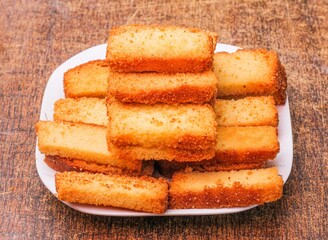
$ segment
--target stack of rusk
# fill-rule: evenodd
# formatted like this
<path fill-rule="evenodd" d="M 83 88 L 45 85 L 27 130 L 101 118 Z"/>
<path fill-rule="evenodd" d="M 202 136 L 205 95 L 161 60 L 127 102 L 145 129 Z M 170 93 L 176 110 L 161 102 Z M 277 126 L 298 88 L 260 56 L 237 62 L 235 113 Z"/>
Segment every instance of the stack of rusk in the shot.
<path fill-rule="evenodd" d="M 239 50 L 235 53 L 214 53 L 217 37 L 215 33 L 194 29 L 178 27 L 130 25 L 111 29 L 108 41 L 106 60 L 91 61 L 67 71 L 64 75 L 65 99 L 58 100 L 54 107 L 54 121 L 40 121 L 37 125 L 37 130 L 39 150 L 46 155 L 45 162 L 56 171 L 56 187 L 59 199 L 65 201 L 117 207 L 155 213 L 164 213 L 166 209 L 239 207 L 275 201 L 281 197 L 283 182 L 276 168 L 265 168 L 265 163 L 275 158 L 279 150 L 277 104 L 285 104 L 286 75 L 275 52 L 263 50 Z M 153 177 L 154 161 L 157 169 L 166 179 Z"/>

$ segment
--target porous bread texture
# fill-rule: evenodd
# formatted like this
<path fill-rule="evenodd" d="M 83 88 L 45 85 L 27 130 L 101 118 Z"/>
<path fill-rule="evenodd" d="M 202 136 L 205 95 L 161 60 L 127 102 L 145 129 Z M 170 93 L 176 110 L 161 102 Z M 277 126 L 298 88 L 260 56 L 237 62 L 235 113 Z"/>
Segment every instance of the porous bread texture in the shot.
<path fill-rule="evenodd" d="M 173 74 L 161 73 L 121 73 L 112 71 L 109 76 L 108 85 L 108 94 L 111 95 L 121 102 L 132 103 L 142 103 L 146 104 L 165 103 L 169 104 L 186 103 L 203 103 L 210 102 L 211 100 L 216 98 L 217 90 L 217 79 L 213 71 L 207 71 L 200 73 L 177 73 Z"/>
<path fill-rule="evenodd" d="M 142 167 L 142 162 L 133 160 L 129 161 L 125 161 L 116 158 L 108 151 L 106 139 L 106 127 L 83 124 L 63 122 L 39 121 L 36 125 L 36 131 L 38 139 L 38 147 L 41 152 L 47 155 L 57 156 L 84 160 L 89 162 L 93 162 L 101 164 L 106 164 L 122 168 L 139 171 Z"/>
<path fill-rule="evenodd" d="M 269 126 L 278 127 L 278 111 L 272 96 L 261 96 L 259 97 L 248 97 L 236 100 L 227 100 L 217 99 L 215 102 L 214 108 L 217 118 L 216 118 L 219 126 Z"/>
<path fill-rule="evenodd" d="M 77 159 L 72 159 L 63 157 L 46 155 L 44 161 L 48 166 L 56 171 L 60 172 L 71 171 L 82 172 L 99 173 L 108 174 L 131 175 L 135 176 L 144 175 L 152 175 L 154 170 L 154 161 L 146 161 L 142 162 L 142 168 L 134 170 L 126 169 L 113 166 L 106 164 L 101 164 L 92 162 L 88 162 L 83 160 Z"/>
<path fill-rule="evenodd" d="M 251 126 L 247 127 L 218 127 L 218 131 L 216 145 L 216 150 L 214 159 L 222 162 L 233 163 L 261 162 L 274 159 L 278 153 L 280 149 L 278 138 L 278 131 L 276 127 L 268 126 Z"/>
<path fill-rule="evenodd" d="M 258 204 L 262 204 L 278 200 L 282 196 L 283 188 L 283 179 L 278 174 L 278 169 L 275 167 L 263 169 L 214 172 L 192 172 L 188 173 L 184 172 L 176 172 L 173 176 L 170 184 L 169 199 L 169 208 L 178 209 L 211 208 L 238 207 L 243 207 Z"/>
<path fill-rule="evenodd" d="M 95 60 L 80 65 L 71 69 L 64 73 L 64 92 L 66 98 L 93 97 L 102 98 L 106 97 L 108 84 L 109 65 L 107 60 Z"/>
<path fill-rule="evenodd" d="M 201 172 L 224 171 L 239 170 L 246 169 L 256 169 L 263 168 L 266 162 L 233 163 L 223 163 L 219 161 L 215 160 L 204 160 L 197 162 L 182 162 L 162 160 L 160 161 L 156 161 L 155 164 L 158 170 L 161 175 L 167 178 L 171 178 L 173 174 L 177 171 L 197 171 Z"/>
<path fill-rule="evenodd" d="M 54 107 L 54 121 L 63 121 L 81 123 L 91 124 L 103 126 L 107 126 L 108 122 L 106 103 L 106 99 L 92 98 L 88 98 L 82 97 L 84 98 L 70 98 L 60 99 L 55 102 Z"/>
<path fill-rule="evenodd" d="M 173 26 L 158 26 L 154 25 L 150 26 L 140 25 L 127 25 L 112 28 L 109 34 L 106 57 L 109 60 L 110 66 L 114 71 L 123 72 L 165 72 L 169 73 L 184 72 L 200 72 L 208 70 L 212 67 L 214 49 L 217 36 L 216 34 L 198 29 Z"/>
<path fill-rule="evenodd" d="M 216 53 L 214 55 L 213 65 L 214 71 L 218 79 L 218 98 L 229 99 L 233 99 L 242 98 L 248 96 L 253 96 L 270 95 L 274 97 L 276 104 L 280 105 L 285 103 L 286 97 L 287 80 L 284 68 L 281 63 L 276 52 L 262 49 L 257 49 L 253 50 L 238 50 L 233 53 L 222 52 Z"/>
<path fill-rule="evenodd" d="M 217 125 L 215 119 L 215 114 L 213 108 L 207 104 L 202 105 L 194 104 L 169 105 L 165 104 L 146 105 L 140 104 L 125 104 L 116 101 L 108 104 L 108 111 L 109 119 L 107 139 L 108 139 L 108 146 L 111 142 L 114 145 L 122 147 L 129 146 L 139 146 L 145 148 L 157 148 L 161 149 L 168 148 L 195 150 L 213 149 L 215 144 L 216 136 L 216 129 Z"/>
<path fill-rule="evenodd" d="M 166 180 L 153 178 L 148 176 L 136 177 L 130 176 L 114 175 L 94 174 L 82 172 L 65 172 L 63 173 L 56 173 L 55 178 L 56 188 L 58 199 L 64 201 L 78 203 L 117 207 L 134 210 L 160 214 L 166 211 L 168 203 L 168 184 Z"/>

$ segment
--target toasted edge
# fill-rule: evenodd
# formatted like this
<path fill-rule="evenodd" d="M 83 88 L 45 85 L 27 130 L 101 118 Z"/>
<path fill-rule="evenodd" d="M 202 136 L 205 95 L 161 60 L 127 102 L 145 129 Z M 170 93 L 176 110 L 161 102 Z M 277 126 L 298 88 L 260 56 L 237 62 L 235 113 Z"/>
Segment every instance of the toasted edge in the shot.
<path fill-rule="evenodd" d="M 193 171 L 204 172 L 229 171 L 234 170 L 253 169 L 257 169 L 265 167 L 265 162 L 259 162 L 251 163 L 253 162 L 245 163 L 224 163 L 214 160 L 204 160 L 197 162 L 184 162 L 170 161 L 162 160 L 160 161 L 156 161 L 155 165 L 162 176 L 169 178 L 171 178 L 173 174 L 177 171 L 184 171 L 188 172 Z"/>
<path fill-rule="evenodd" d="M 63 157 L 46 155 L 44 161 L 49 167 L 59 172 L 72 171 L 82 172 L 99 173 L 108 174 L 131 175 L 135 176 L 144 175 L 152 175 L 154 168 L 154 162 L 150 161 L 146 161 L 142 163 L 142 169 L 138 170 L 134 170 L 124 169 L 106 164 L 102 164 L 90 162 L 78 159 L 71 159 Z"/>
<path fill-rule="evenodd" d="M 107 175 L 95 173 L 77 172 L 65 172 L 61 173 L 56 173 L 55 180 L 57 195 L 59 200 L 78 203 L 87 204 L 118 207 L 140 211 L 160 214 L 166 211 L 168 204 L 168 184 L 166 180 L 161 178 L 157 179 L 152 177 L 146 176 L 136 177 L 132 176 L 112 175 Z"/>
<path fill-rule="evenodd" d="M 234 182 L 229 188 L 215 178 L 211 180 L 213 174 L 208 172 L 204 173 L 193 172 L 189 173 L 181 172 L 176 172 L 173 176 L 170 185 L 169 200 L 170 198 L 169 208 L 176 209 L 212 208 L 237 207 L 243 207 L 275 201 L 281 198 L 283 190 L 283 181 L 282 177 L 278 175 L 278 169 L 275 167 L 272 168 L 255 170 L 239 170 L 238 172 L 243 172 L 249 174 L 256 175 L 258 171 L 267 171 L 267 177 L 270 177 L 272 181 L 263 184 L 261 181 L 249 185 L 242 182 L 242 180 Z M 194 181 L 197 184 L 204 184 L 203 190 L 199 191 L 190 191 L 179 184 L 179 182 L 189 181 L 191 187 Z M 188 175 L 193 177 L 185 179 Z M 221 171 L 214 174 L 220 175 Z M 237 171 L 232 171 L 227 174 L 236 172 Z"/>

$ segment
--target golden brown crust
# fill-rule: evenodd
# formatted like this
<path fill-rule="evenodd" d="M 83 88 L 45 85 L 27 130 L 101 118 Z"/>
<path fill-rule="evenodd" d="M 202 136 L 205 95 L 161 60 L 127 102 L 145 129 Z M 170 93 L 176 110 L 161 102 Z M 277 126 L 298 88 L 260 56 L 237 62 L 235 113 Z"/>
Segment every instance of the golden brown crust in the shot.
<path fill-rule="evenodd" d="M 236 94 L 234 95 L 220 96 L 219 99 L 228 100 L 232 100 L 241 99 L 247 97 L 254 97 L 269 96 L 273 96 L 276 105 L 284 105 L 286 100 L 287 95 L 286 92 L 282 91 L 280 91 L 275 94 L 242 94 L 240 95 Z"/>
<path fill-rule="evenodd" d="M 149 26 L 141 25 L 126 25 L 112 28 L 109 34 L 107 51 L 105 57 L 109 60 L 111 69 L 118 72 L 161 72 L 166 73 L 189 72 L 202 72 L 208 70 L 212 67 L 214 47 L 214 42 L 218 36 L 210 32 L 203 31 L 195 28 L 187 28 L 172 26 L 148 25 Z M 204 54 L 195 56 L 191 55 L 187 57 L 183 56 L 182 57 L 176 56 L 157 57 L 162 53 L 159 53 L 154 56 L 149 56 L 143 55 L 142 48 L 138 53 L 138 55 L 129 54 L 122 52 L 120 54 L 113 52 L 113 36 L 117 37 L 124 33 L 129 31 L 133 34 L 139 31 L 145 30 L 150 31 L 159 30 L 164 32 L 168 30 L 175 30 L 177 29 L 182 29 L 187 32 L 194 33 L 202 33 L 206 38 L 206 45 L 202 46 L 204 49 Z M 122 39 L 120 40 L 123 42 L 126 40 Z M 138 41 L 135 38 L 134 41 Z M 158 41 L 155 38 L 154 41 Z M 139 43 L 143 45 L 143 42 Z M 155 44 L 161 44 L 159 42 Z M 115 49 L 116 52 L 119 49 Z"/>
<path fill-rule="evenodd" d="M 170 161 L 162 160 L 160 161 L 156 161 L 156 165 L 158 168 L 159 173 L 163 176 L 167 178 L 171 178 L 174 172 L 183 170 L 188 171 L 210 172 L 215 171 L 229 171 L 233 170 L 252 169 L 256 169 L 263 168 L 266 162 L 259 162 L 251 163 L 253 162 L 245 163 L 223 163 L 219 161 L 215 160 L 205 160 L 197 162 L 184 162 Z"/>
<path fill-rule="evenodd" d="M 167 148 L 163 149 L 155 148 L 146 148 L 134 146 L 128 146 L 120 148 L 110 144 L 109 148 L 112 153 L 116 158 L 124 160 L 155 160 L 164 159 L 170 161 L 174 160 L 178 162 L 183 162 L 187 161 L 190 162 L 195 161 L 199 161 L 213 158 L 215 151 L 214 149 L 193 150 L 181 149 Z"/>
<path fill-rule="evenodd" d="M 279 151 L 279 147 L 275 146 L 274 148 L 268 149 L 248 150 L 242 151 L 226 150 L 228 151 L 216 150 L 216 151 L 214 159 L 220 161 L 220 162 L 233 163 L 251 163 L 255 162 L 262 163 L 268 160 L 273 160 L 277 155 Z"/>
<path fill-rule="evenodd" d="M 128 57 L 130 58 L 119 59 L 121 60 L 110 61 L 110 67 L 114 70 L 120 72 L 145 72 L 149 71 L 167 73 L 192 72 L 190 73 L 203 72 L 210 69 L 212 65 L 212 60 L 207 58 L 203 59 L 200 58 L 194 59 L 175 58 L 167 59 L 156 58 L 156 57 L 146 59 L 134 58 Z"/>
<path fill-rule="evenodd" d="M 118 147 L 125 147 L 134 146 L 139 147 L 150 148 L 157 147 L 161 149 L 170 148 L 174 149 L 189 150 L 193 151 L 196 150 L 202 150 L 213 149 L 214 151 L 215 137 L 213 136 L 195 136 L 187 134 L 179 136 L 179 139 L 172 139 L 172 141 L 168 143 L 163 142 L 162 144 L 160 143 L 153 144 L 150 142 L 142 144 L 138 143 L 134 143 L 134 141 L 135 137 L 131 137 L 130 135 L 123 135 L 115 137 L 116 138 L 112 137 L 108 138 L 110 142 Z"/>
<path fill-rule="evenodd" d="M 216 208 L 244 207 L 258 204 L 262 204 L 278 200 L 282 195 L 282 186 L 274 184 L 268 187 L 264 190 L 256 187 L 252 188 L 252 187 L 246 189 L 242 187 L 240 183 L 236 182 L 232 188 L 228 188 L 220 186 L 218 186 L 214 189 L 209 188 L 200 193 L 182 194 L 170 194 L 170 199 L 169 208 L 174 209 Z"/>
<path fill-rule="evenodd" d="M 173 175 L 170 186 L 169 199 L 169 208 L 178 209 L 209 208 L 242 207 L 258 204 L 262 204 L 278 200 L 282 196 L 283 186 L 283 181 L 281 177 L 277 175 L 277 170 L 272 169 L 261 169 L 262 173 L 256 172 L 260 170 L 244 170 L 228 172 L 217 172 L 213 178 L 213 174 L 209 175 L 211 173 L 202 173 L 194 175 L 194 173 L 188 173 L 178 172 Z M 229 175 L 235 179 L 230 186 L 220 181 L 221 177 L 217 177 L 223 174 L 222 173 L 229 177 Z M 254 178 L 249 183 L 246 177 L 246 179 L 242 177 L 236 179 L 236 175 L 245 175 L 245 173 L 250 176 L 254 176 L 259 179 L 254 182 Z M 186 181 L 190 182 L 190 186 L 197 184 L 203 187 L 197 186 L 197 190 L 186 186 Z M 261 179 L 265 176 L 271 180 Z"/>
<path fill-rule="evenodd" d="M 286 101 L 287 93 L 286 95 L 287 85 L 287 77 L 284 66 L 281 63 L 279 59 L 278 58 L 279 63 L 278 65 L 277 78 L 278 86 L 279 84 L 279 89 L 275 95 L 273 96 L 277 105 L 284 105 Z"/>
<path fill-rule="evenodd" d="M 132 93 L 121 91 L 115 91 L 110 90 L 110 93 L 118 100 L 122 102 L 131 103 L 135 102 L 136 103 L 150 104 L 161 103 L 171 104 L 184 103 L 201 103 L 210 102 L 214 98 L 216 98 L 217 87 L 215 86 L 201 87 L 184 85 L 174 89 L 162 90 L 150 90 L 146 92 L 144 91 L 140 92 Z"/>
<path fill-rule="evenodd" d="M 46 155 L 44 161 L 49 167 L 59 172 L 72 171 L 82 172 L 99 173 L 108 174 L 131 175 L 152 175 L 154 168 L 154 163 L 151 161 L 143 162 L 143 167 L 139 170 L 134 170 L 124 169 L 106 164 L 102 164 L 87 162 L 83 160 L 77 159 L 72 159 L 56 156 Z"/>
<path fill-rule="evenodd" d="M 137 102 L 147 104 L 154 104 L 160 102 L 169 104 L 180 103 L 201 103 L 208 102 L 212 99 L 214 95 L 213 93 L 215 90 L 211 88 L 202 89 L 198 89 L 197 87 L 186 86 L 182 86 L 169 92 L 155 91 L 150 91 L 146 93 L 140 94 L 126 94 L 121 92 L 119 93 L 113 93 L 116 99 L 123 102 Z"/>
<path fill-rule="evenodd" d="M 55 180 L 57 195 L 59 200 L 78 203 L 118 207 L 140 211 L 162 214 L 166 211 L 168 204 L 168 184 L 166 180 L 153 178 L 148 176 L 143 176 L 139 177 L 119 175 L 107 175 L 95 173 L 77 172 L 65 172 L 61 173 L 56 173 Z"/>

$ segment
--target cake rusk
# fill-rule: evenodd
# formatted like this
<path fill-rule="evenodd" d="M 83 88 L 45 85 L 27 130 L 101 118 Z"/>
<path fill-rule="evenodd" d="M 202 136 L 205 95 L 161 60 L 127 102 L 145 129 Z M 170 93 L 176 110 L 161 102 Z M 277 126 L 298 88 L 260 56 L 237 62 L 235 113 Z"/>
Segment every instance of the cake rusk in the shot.
<path fill-rule="evenodd" d="M 158 104 L 153 105 L 135 104 L 128 104 L 115 101 L 107 105 L 109 120 L 107 137 L 108 141 L 108 145 L 112 144 L 119 147 L 132 146 L 137 146 L 145 148 L 171 148 L 195 150 L 214 149 L 216 137 L 216 130 L 217 124 L 215 118 L 215 113 L 212 107 L 208 104 L 182 104 L 178 105 Z"/>
<path fill-rule="evenodd" d="M 116 207 L 158 214 L 162 214 L 167 210 L 168 202 L 168 182 L 160 177 L 159 179 L 147 176 L 136 177 L 132 176 L 113 175 L 95 174 L 83 172 L 64 172 L 55 174 L 55 182 L 58 199 L 62 201 L 77 203 Z"/>
<path fill-rule="evenodd" d="M 277 105 L 281 105 L 285 103 L 286 97 L 287 80 L 284 68 L 280 61 L 276 52 L 262 49 L 248 50 L 244 50 L 240 49 L 233 53 L 219 52 L 214 54 L 213 68 L 218 80 L 218 98 L 227 99 L 233 99 L 242 98 L 248 96 L 254 96 L 269 95 L 273 96 Z"/>
<path fill-rule="evenodd" d="M 228 171 L 214 172 L 177 172 L 174 174 L 170 183 L 169 200 L 169 208 L 174 209 L 193 209 L 198 208 L 202 209 L 211 208 L 218 208 L 243 207 L 271 202 L 275 201 L 281 198 L 283 191 L 283 178 L 278 174 L 278 170 L 275 166 L 270 168 L 251 170 Z"/>
<path fill-rule="evenodd" d="M 106 164 L 101 164 L 78 159 L 72 159 L 63 157 L 46 155 L 44 161 L 48 166 L 56 171 L 60 172 L 71 171 L 83 172 L 98 173 L 108 174 L 129 175 L 135 176 L 146 175 L 152 175 L 154 171 L 154 161 L 142 161 L 142 168 L 133 170 L 121 168 L 113 166 Z"/>
<path fill-rule="evenodd" d="M 106 97 L 107 93 L 109 68 L 108 60 L 94 60 L 80 65 L 73 68 L 64 73 L 64 92 L 66 98 L 93 97 L 102 98 Z"/>
<path fill-rule="evenodd" d="M 136 161 L 132 160 L 126 161 L 115 158 L 108 150 L 106 139 L 106 127 L 75 123 L 63 122 L 39 121 L 36 125 L 36 131 L 38 139 L 38 147 L 41 153 L 48 155 L 57 156 L 75 159 L 80 159 L 88 162 L 92 162 L 100 164 L 106 164 L 126 169 L 140 171 L 142 168 L 142 161 Z"/>
<path fill-rule="evenodd" d="M 175 73 L 173 74 L 149 72 L 145 73 L 120 73 L 111 71 L 108 80 L 108 93 L 120 101 L 127 103 L 140 103 L 149 104 L 164 103 L 168 104 L 187 103 L 204 103 L 209 102 L 216 98 L 218 81 L 213 71 L 207 71 L 199 73 Z"/>
<path fill-rule="evenodd" d="M 81 98 L 70 98 L 60 99 L 55 102 L 54 107 L 54 113 L 53 117 L 55 121 L 66 121 L 71 122 L 91 124 L 103 126 L 107 126 L 108 122 L 106 103 L 106 99 L 92 98 L 88 98 L 85 97 Z"/>
<path fill-rule="evenodd" d="M 218 131 L 216 144 L 215 151 L 215 155 L 214 159 L 223 163 L 247 163 L 262 162 L 274 159 L 277 155 L 280 149 L 278 137 L 278 130 L 276 127 L 268 126 L 249 126 L 247 127 L 218 127 Z"/>
<path fill-rule="evenodd" d="M 278 111 L 274 100 L 272 96 L 260 96 L 258 97 L 248 97 L 240 99 L 234 100 L 226 100 L 218 99 L 215 101 L 214 108 L 217 118 L 216 118 L 219 126 L 269 126 L 278 127 Z"/>
<path fill-rule="evenodd" d="M 253 162 L 241 163 L 223 163 L 219 161 L 213 160 L 205 160 L 197 162 L 182 162 L 162 160 L 154 162 L 157 168 L 159 173 L 163 176 L 167 178 L 171 178 L 173 174 L 177 171 L 196 171 L 200 172 L 227 171 L 235 170 L 252 169 L 257 169 L 265 167 L 265 162 L 257 162 L 251 163 Z"/>
<path fill-rule="evenodd" d="M 278 112 L 272 96 L 260 96 L 258 97 L 250 97 L 234 100 L 230 100 L 216 99 L 214 106 L 217 121 L 219 126 L 278 126 Z M 108 122 L 106 103 L 105 99 L 95 98 L 67 98 L 65 99 L 61 99 L 55 102 L 54 111 L 54 121 L 65 121 L 81 123 L 85 123 L 104 126 L 107 126 Z"/>
<path fill-rule="evenodd" d="M 217 34 L 210 32 L 194 28 L 189 28 L 173 26 L 161 26 L 153 25 L 149 26 L 141 25 L 126 25 L 112 28 L 109 34 L 106 57 L 109 62 L 111 69 L 118 72 L 164 72 L 168 73 L 185 72 L 200 72 L 208 70 L 212 67 L 213 59 L 213 54 L 215 47 L 214 43 L 217 39 Z"/>

